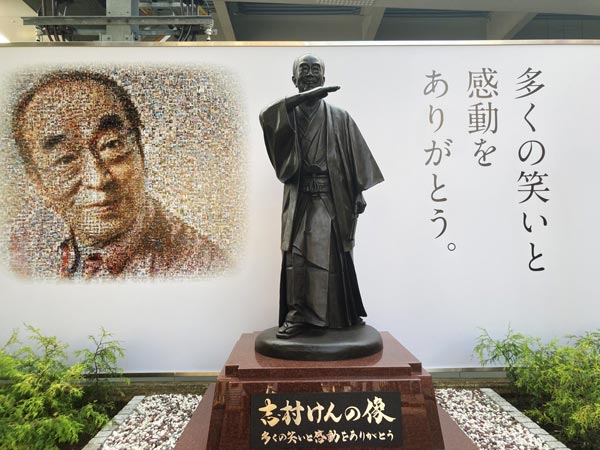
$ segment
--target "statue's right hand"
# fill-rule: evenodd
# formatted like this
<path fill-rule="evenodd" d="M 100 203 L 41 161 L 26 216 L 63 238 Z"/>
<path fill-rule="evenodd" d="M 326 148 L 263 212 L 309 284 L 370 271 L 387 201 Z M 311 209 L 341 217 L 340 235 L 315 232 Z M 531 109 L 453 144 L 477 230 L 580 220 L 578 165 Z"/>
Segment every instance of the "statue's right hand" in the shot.
<path fill-rule="evenodd" d="M 314 101 L 325 97 L 331 92 L 335 92 L 341 88 L 338 86 L 320 86 L 294 95 L 286 98 L 285 100 L 288 111 L 302 103 L 307 102 Z"/>
<path fill-rule="evenodd" d="M 340 86 L 322 86 L 303 92 L 301 95 L 306 97 L 310 99 L 317 99 L 326 97 L 330 92 L 334 92 L 340 89 Z"/>

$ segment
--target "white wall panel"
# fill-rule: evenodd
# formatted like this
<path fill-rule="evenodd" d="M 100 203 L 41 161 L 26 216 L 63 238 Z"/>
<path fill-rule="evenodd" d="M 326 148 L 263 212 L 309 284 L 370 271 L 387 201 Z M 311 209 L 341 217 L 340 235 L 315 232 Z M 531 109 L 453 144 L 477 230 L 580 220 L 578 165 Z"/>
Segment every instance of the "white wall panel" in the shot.
<path fill-rule="evenodd" d="M 219 371 L 238 335 L 276 325 L 280 260 L 279 223 L 282 189 L 268 163 L 257 113 L 273 100 L 294 93 L 290 69 L 294 58 L 310 50 L 325 59 L 327 83 L 343 87 L 326 100 L 349 111 L 358 124 L 387 180 L 364 194 L 369 205 L 359 223 L 354 257 L 369 324 L 391 333 L 423 360 L 426 367 L 461 367 L 477 365 L 470 357 L 480 326 L 499 336 L 510 324 L 514 329 L 546 338 L 598 328 L 600 312 L 597 256 L 600 251 L 597 169 L 600 163 L 597 147 L 597 76 L 600 65 L 600 47 L 596 45 L 413 45 L 345 46 L 297 47 L 293 46 L 121 47 L 0 47 L 1 80 L 27 65 L 155 65 L 192 64 L 223 67 L 235 74 L 240 82 L 245 113 L 248 202 L 247 232 L 235 271 L 221 278 L 195 281 L 118 281 L 102 283 L 29 281 L 16 278 L 3 266 L 0 275 L 0 342 L 7 339 L 12 329 L 28 322 L 64 339 L 75 348 L 85 345 L 86 336 L 103 326 L 125 342 L 125 371 Z M 498 109 L 498 133 L 469 133 L 468 108 L 480 101 Z M 490 99 L 468 98 L 469 71 L 497 70 L 498 95 Z M 547 203 L 533 199 L 520 205 L 526 194 L 518 191 L 520 173 L 546 173 Z M 538 78 L 546 87 L 530 97 L 515 99 L 517 78 L 529 67 L 543 72 Z M 531 138 L 543 142 L 547 151 L 543 161 L 532 167 L 517 158 L 520 145 Z M 436 166 L 426 165 L 426 147 L 452 138 L 451 155 Z M 440 99 L 422 94 L 432 70 L 442 74 L 450 89 Z M 480 137 L 496 147 L 489 167 L 480 167 L 473 155 Z M 434 172 L 446 188 L 439 192 L 449 199 L 440 207 L 430 200 Z M 428 121 L 430 104 L 444 111 L 445 123 L 436 134 Z M 431 222 L 435 208 L 443 208 L 448 228 L 438 240 L 439 224 Z M 530 243 L 544 255 L 533 264 L 545 267 L 544 272 L 529 271 Z M 532 102 L 536 106 L 529 116 L 537 131 L 533 132 L 523 118 Z M 524 211 L 534 229 L 529 234 L 522 225 Z M 540 214 L 547 218 L 547 226 L 542 226 Z M 448 243 L 456 244 L 454 252 L 447 249 Z"/>

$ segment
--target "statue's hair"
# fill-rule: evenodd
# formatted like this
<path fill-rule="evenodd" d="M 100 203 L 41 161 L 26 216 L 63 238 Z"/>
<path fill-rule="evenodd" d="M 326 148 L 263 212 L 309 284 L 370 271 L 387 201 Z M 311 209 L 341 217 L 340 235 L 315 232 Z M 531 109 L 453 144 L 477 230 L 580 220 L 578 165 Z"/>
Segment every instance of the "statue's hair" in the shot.
<path fill-rule="evenodd" d="M 320 63 L 323 75 L 324 75 L 325 71 L 325 64 L 323 60 L 319 57 L 313 54 L 305 54 L 298 57 L 294 60 L 293 67 L 293 75 L 295 76 L 300 60 L 308 56 L 310 56 L 318 60 Z"/>
<path fill-rule="evenodd" d="M 79 70 L 67 70 L 50 72 L 46 74 L 20 97 L 13 108 L 12 121 L 12 132 L 20 155 L 27 167 L 32 169 L 31 150 L 27 145 L 24 132 L 26 109 L 36 96 L 47 87 L 80 81 L 85 82 L 90 81 L 101 85 L 109 90 L 117 99 L 124 108 L 126 118 L 134 130 L 136 139 L 140 152 L 143 158 L 143 148 L 141 144 L 141 120 L 139 112 L 127 90 L 110 77 L 99 73 Z M 78 99 L 72 99 L 74 103 Z"/>

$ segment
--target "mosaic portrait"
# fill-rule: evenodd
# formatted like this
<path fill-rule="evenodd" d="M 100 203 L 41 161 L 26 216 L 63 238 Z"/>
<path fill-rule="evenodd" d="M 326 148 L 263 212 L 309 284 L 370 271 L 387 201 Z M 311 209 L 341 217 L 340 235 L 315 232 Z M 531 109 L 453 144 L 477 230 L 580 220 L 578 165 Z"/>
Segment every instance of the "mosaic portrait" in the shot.
<path fill-rule="evenodd" d="M 20 277 L 45 279 L 128 278 L 190 278 L 220 274 L 233 267 L 241 245 L 245 220 L 245 186 L 244 127 L 239 90 L 234 74 L 217 67 L 101 67 L 38 68 L 13 74 L 4 80 L 5 106 L 2 119 L 2 193 L 5 200 L 2 212 L 2 257 L 4 265 Z"/>

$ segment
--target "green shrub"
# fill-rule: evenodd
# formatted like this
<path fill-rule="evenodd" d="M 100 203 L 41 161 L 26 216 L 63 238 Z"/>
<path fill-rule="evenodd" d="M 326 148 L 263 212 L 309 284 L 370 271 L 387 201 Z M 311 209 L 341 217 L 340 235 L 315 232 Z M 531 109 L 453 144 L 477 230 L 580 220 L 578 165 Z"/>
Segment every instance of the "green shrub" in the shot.
<path fill-rule="evenodd" d="M 600 449 L 600 332 L 589 332 L 579 336 L 566 336 L 561 340 L 555 339 L 545 344 L 539 339 L 514 332 L 509 328 L 506 338 L 494 340 L 485 329 L 477 342 L 474 351 L 482 365 L 501 364 L 506 366 L 508 375 L 512 380 L 519 391 L 532 399 L 532 407 L 525 413 L 544 427 L 548 428 L 562 440 L 583 449 Z"/>
<path fill-rule="evenodd" d="M 105 409 L 110 409 L 113 405 L 113 400 L 115 395 L 124 396 L 123 392 L 120 387 L 110 380 L 119 379 L 126 383 L 130 383 L 128 379 L 123 378 L 123 370 L 118 367 L 117 363 L 119 358 L 124 357 L 124 350 L 121 346 L 120 341 L 112 339 L 112 335 L 102 328 L 99 337 L 91 335 L 87 337 L 93 344 L 93 351 L 87 349 L 76 351 L 75 355 L 81 359 L 84 366 L 84 370 L 89 381 L 85 386 L 84 393 L 84 400 L 95 401 Z"/>
<path fill-rule="evenodd" d="M 97 347 L 95 352 L 80 351 L 83 361 L 68 365 L 67 345 L 61 342 L 55 337 L 44 336 L 36 327 L 26 326 L 30 333 L 31 346 L 25 346 L 20 342 L 16 330 L 4 347 L 0 348 L 0 387 L 0 450 L 58 450 L 58 445 L 75 443 L 83 435 L 92 435 L 110 420 L 103 405 L 92 399 L 88 393 L 95 383 L 102 384 L 99 372 L 92 373 L 89 365 L 98 362 L 98 368 L 108 367 L 106 361 L 113 369 L 117 356 L 123 356 L 123 351 L 116 340 L 106 346 L 106 339 L 111 336 L 103 330 L 100 339 L 91 338 Z M 86 372 L 91 372 L 93 383 L 86 382 Z"/>

